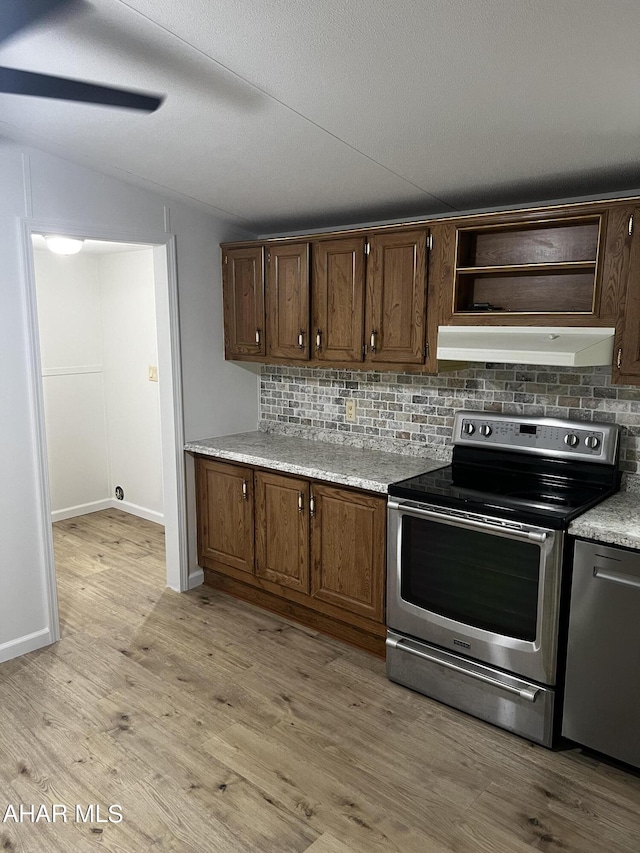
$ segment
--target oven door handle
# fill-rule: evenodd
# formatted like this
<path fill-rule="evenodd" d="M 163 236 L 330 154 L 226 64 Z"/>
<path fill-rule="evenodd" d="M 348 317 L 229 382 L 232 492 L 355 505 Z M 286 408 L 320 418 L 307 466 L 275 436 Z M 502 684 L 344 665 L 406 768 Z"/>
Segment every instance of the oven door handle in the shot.
<path fill-rule="evenodd" d="M 538 543 L 544 543 L 548 537 L 548 532 L 543 530 L 525 530 L 464 517 L 456 515 L 449 515 L 446 511 L 438 512 L 423 509 L 400 503 L 388 501 L 388 509 L 398 510 L 404 513 L 433 520 L 442 523 L 469 528 L 475 530 L 485 531 L 511 538 L 521 539 Z"/>
<path fill-rule="evenodd" d="M 514 694 L 527 701 L 534 703 L 541 689 L 529 685 L 520 687 L 510 685 L 479 671 L 468 668 L 418 649 L 407 641 L 403 640 L 393 640 L 387 639 L 387 644 L 392 645 L 400 650 L 476 680 L 489 684 L 509 693 Z"/>

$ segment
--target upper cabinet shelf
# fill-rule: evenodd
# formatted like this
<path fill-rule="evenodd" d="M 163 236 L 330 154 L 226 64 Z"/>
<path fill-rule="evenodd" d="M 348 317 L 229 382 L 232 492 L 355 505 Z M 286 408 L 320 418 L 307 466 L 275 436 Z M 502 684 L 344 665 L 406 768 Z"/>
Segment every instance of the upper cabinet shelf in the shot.
<path fill-rule="evenodd" d="M 595 312 L 598 282 L 598 261 L 603 230 L 603 215 L 597 215 L 551 221 L 515 222 L 458 228 L 456 235 L 456 253 L 452 315 L 471 314 L 589 314 Z"/>
<path fill-rule="evenodd" d="M 460 274 L 470 275 L 507 274 L 511 275 L 519 273 L 561 272 L 581 270 L 595 270 L 596 266 L 596 261 L 571 261 L 573 262 L 553 263 L 509 264 L 505 265 L 483 266 L 458 267 L 457 272 Z"/>

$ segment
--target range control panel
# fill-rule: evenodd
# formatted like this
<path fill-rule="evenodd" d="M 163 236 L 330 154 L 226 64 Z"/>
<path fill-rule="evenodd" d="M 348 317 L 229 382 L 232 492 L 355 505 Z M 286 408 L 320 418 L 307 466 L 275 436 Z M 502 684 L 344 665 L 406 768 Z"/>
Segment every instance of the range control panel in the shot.
<path fill-rule="evenodd" d="M 458 411 L 455 416 L 454 427 L 454 444 L 482 446 L 530 452 L 549 456 L 569 458 L 585 458 L 609 464 L 615 462 L 619 436 L 619 425 L 547 418 L 517 417 L 506 415 L 495 415 L 483 412 L 468 412 Z"/>

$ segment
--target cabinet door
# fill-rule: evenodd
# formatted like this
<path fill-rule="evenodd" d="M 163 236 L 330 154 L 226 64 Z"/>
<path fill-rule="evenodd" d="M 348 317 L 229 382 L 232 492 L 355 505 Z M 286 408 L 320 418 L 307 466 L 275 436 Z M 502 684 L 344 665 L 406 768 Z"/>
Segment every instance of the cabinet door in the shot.
<path fill-rule="evenodd" d="M 621 309 L 625 302 L 630 252 L 633 237 L 629 233 L 630 216 L 637 222 L 634 206 L 630 206 L 612 206 L 603 216 L 606 226 L 602 244 L 600 265 L 602 272 L 597 302 L 598 318 L 603 326 L 618 326 Z"/>
<path fill-rule="evenodd" d="M 256 576 L 308 594 L 309 590 L 309 483 L 304 480 L 268 472 L 255 472 L 256 498 Z"/>
<path fill-rule="evenodd" d="M 445 322 L 444 317 L 452 295 L 455 252 L 455 224 L 446 222 L 433 224 L 429 230 L 430 247 L 428 261 L 428 291 L 426 311 L 425 364 L 425 372 L 438 373 L 437 344 L 439 326 Z"/>
<path fill-rule="evenodd" d="M 345 238 L 318 242 L 313 245 L 312 336 L 313 359 L 321 361 L 362 361 L 364 318 L 364 272 L 365 238 Z"/>
<path fill-rule="evenodd" d="M 424 362 L 426 286 L 426 229 L 374 235 L 370 238 L 370 251 L 367 268 L 365 343 L 367 347 L 366 360 L 372 362 L 419 364 Z"/>
<path fill-rule="evenodd" d="M 309 358 L 309 243 L 300 243 L 269 247 L 267 253 L 266 303 L 267 307 L 267 354 L 272 357 L 297 360 Z"/>
<path fill-rule="evenodd" d="M 265 355 L 264 314 L 264 247 L 223 249 L 223 285 L 225 357 L 230 358 L 246 355 Z"/>
<path fill-rule="evenodd" d="M 619 384 L 640 384 L 640 207 L 632 211 L 624 224 L 624 235 L 626 239 L 629 255 L 625 278 L 627 283 L 626 292 L 626 300 L 621 301 L 614 348 L 613 380 Z"/>
<path fill-rule="evenodd" d="M 385 545 L 386 503 L 383 498 L 323 485 L 313 485 L 314 507 L 311 538 L 312 580 L 311 593 L 314 598 L 376 621 L 384 623 Z"/>
<path fill-rule="evenodd" d="M 198 557 L 212 560 L 221 565 L 220 570 L 225 566 L 241 571 L 254 574 L 254 523 L 253 470 L 244 467 L 198 458 L 196 462 L 198 534 Z"/>

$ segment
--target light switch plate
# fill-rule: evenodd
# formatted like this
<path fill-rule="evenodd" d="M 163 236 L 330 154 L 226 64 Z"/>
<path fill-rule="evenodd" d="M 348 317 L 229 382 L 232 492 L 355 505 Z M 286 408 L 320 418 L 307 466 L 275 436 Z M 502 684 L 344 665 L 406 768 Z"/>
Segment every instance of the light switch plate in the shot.
<path fill-rule="evenodd" d="M 148 377 L 149 381 L 154 382 L 158 382 L 158 370 L 157 366 L 149 366 L 148 373 Z"/>

